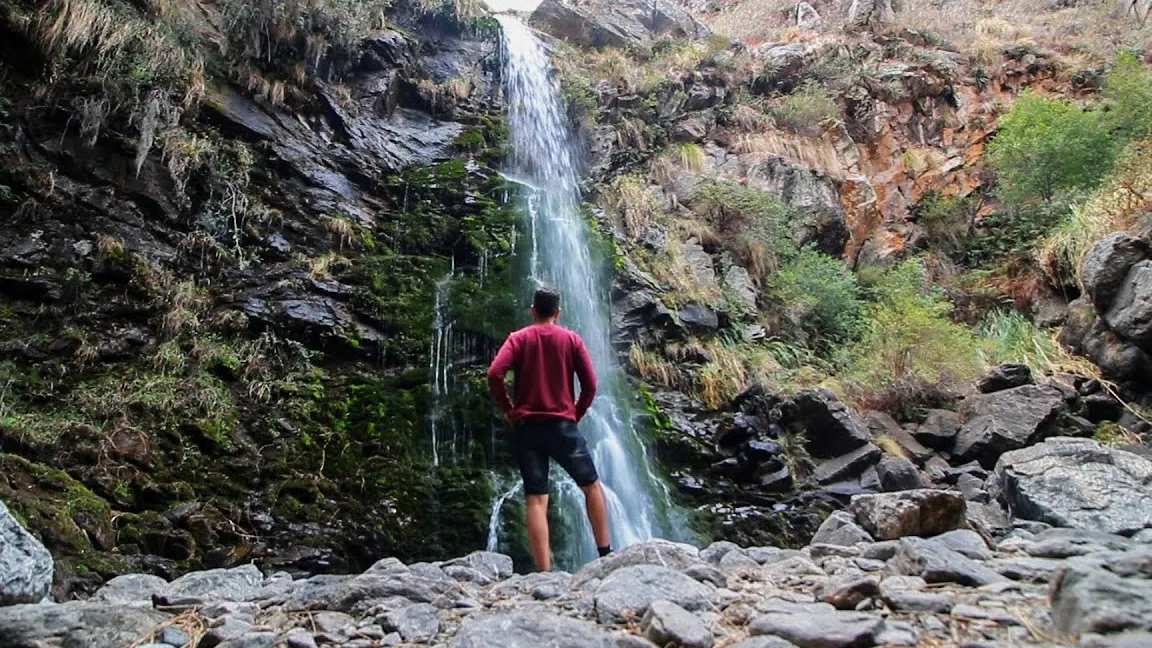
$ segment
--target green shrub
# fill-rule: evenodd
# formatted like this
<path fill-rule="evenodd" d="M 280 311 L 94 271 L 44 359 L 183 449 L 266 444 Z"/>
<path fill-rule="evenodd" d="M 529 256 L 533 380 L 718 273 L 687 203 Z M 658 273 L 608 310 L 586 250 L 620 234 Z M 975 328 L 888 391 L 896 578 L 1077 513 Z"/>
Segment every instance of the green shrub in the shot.
<path fill-rule="evenodd" d="M 778 267 L 780 263 L 795 247 L 790 238 L 791 224 L 798 218 L 795 209 L 773 194 L 731 182 L 711 181 L 699 188 L 698 208 L 720 235 L 726 246 L 733 250 L 754 277 L 762 278 Z"/>
<path fill-rule="evenodd" d="M 842 369 L 834 382 L 858 407 L 886 411 L 898 416 L 908 416 L 918 407 L 945 404 L 955 397 L 959 387 L 978 376 L 984 366 L 981 360 L 979 339 L 972 330 L 949 320 L 952 304 L 937 290 L 928 286 L 925 269 L 917 259 L 909 259 L 894 267 L 860 275 L 861 292 L 873 301 L 868 308 L 869 328 L 860 340 L 847 348 L 841 359 Z"/>
<path fill-rule="evenodd" d="M 988 155 L 997 174 L 997 192 L 999 197 L 1010 205 L 1019 206 L 1036 201 L 1049 201 L 1066 191 L 1093 188 L 1109 169 L 1113 161 L 1114 145 L 1099 112 L 1084 109 L 1068 101 L 1042 97 L 1029 91 L 1019 95 L 1009 114 L 1000 120 L 998 131 L 988 148 Z"/>
<path fill-rule="evenodd" d="M 1104 96 L 1108 101 L 1108 110 L 1105 114 L 1105 123 L 1116 136 L 1125 140 L 1141 139 L 1152 134 L 1152 70 L 1143 65 L 1138 55 L 1129 51 L 1118 55 L 1107 77 L 1103 91 Z"/>
<path fill-rule="evenodd" d="M 841 260 L 805 248 L 782 266 L 778 273 L 769 279 L 770 294 L 782 304 L 785 315 L 798 329 L 797 333 L 802 343 L 817 350 L 826 351 L 839 344 L 851 343 L 865 332 L 864 303 L 860 298 L 856 278 Z"/>
<path fill-rule="evenodd" d="M 830 91 L 810 79 L 792 93 L 773 100 L 770 106 L 770 113 L 779 125 L 799 133 L 818 134 L 828 122 L 838 119 L 840 115 L 839 107 Z"/>

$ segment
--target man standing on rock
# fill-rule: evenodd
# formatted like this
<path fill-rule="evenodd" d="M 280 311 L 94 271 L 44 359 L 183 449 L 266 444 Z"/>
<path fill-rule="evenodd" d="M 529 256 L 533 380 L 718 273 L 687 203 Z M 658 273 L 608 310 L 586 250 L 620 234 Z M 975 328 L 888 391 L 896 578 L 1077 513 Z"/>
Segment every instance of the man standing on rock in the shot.
<path fill-rule="evenodd" d="M 541 571 L 551 571 L 551 553 L 547 518 L 549 458 L 556 460 L 584 492 L 588 517 L 593 529 L 600 556 L 610 553 L 610 535 L 606 502 L 595 465 L 577 425 L 591 406 L 597 388 L 597 378 L 584 342 L 578 334 L 556 324 L 560 311 L 560 294 L 551 287 L 540 287 L 535 291 L 531 308 L 534 323 L 509 335 L 487 372 L 490 391 L 511 425 L 510 446 L 522 476 L 527 503 L 527 531 L 534 560 Z M 509 371 L 514 372 L 514 391 L 511 399 L 504 380 Z M 580 381 L 580 396 L 576 401 L 573 375 Z"/>

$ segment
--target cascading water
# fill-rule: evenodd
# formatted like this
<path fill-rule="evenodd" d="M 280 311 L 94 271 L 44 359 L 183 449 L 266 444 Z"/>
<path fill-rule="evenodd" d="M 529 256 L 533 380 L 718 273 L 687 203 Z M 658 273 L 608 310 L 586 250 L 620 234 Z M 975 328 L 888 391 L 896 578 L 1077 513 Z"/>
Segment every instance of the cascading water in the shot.
<path fill-rule="evenodd" d="M 514 155 L 509 174 L 523 181 L 530 245 L 528 272 L 533 282 L 556 286 L 562 293 L 561 323 L 581 333 L 601 380 L 600 392 L 582 426 L 606 489 L 614 547 L 622 547 L 657 536 L 677 535 L 668 520 L 670 507 L 668 490 L 652 469 L 652 461 L 633 426 L 627 405 L 628 389 L 610 344 L 607 281 L 590 253 L 588 228 L 580 213 L 577 162 L 555 78 L 544 47 L 527 26 L 514 15 L 498 15 L 503 33 L 505 94 Z M 594 538 L 584 513 L 583 493 L 554 466 L 552 492 L 556 498 L 555 517 L 563 526 L 552 534 L 563 543 L 553 548 L 559 566 L 573 568 L 596 557 Z M 515 486 L 509 486 L 497 497 L 502 501 L 513 495 Z M 493 519 L 493 534 L 500 528 L 499 519 Z M 493 506 L 494 516 L 499 516 L 500 506 Z"/>

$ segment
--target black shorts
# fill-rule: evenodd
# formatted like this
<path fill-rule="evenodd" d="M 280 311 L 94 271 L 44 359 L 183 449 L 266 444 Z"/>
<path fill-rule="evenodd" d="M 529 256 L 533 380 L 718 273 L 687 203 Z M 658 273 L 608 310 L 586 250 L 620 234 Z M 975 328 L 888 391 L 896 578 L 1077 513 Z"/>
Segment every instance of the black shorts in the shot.
<path fill-rule="evenodd" d="M 554 459 L 570 476 L 578 486 L 585 487 L 597 481 L 598 475 L 585 440 L 579 431 L 576 423 L 565 419 L 549 419 L 519 422 L 513 427 L 510 440 L 512 453 L 517 463 L 523 479 L 525 493 L 529 495 L 548 495 L 549 458 Z"/>

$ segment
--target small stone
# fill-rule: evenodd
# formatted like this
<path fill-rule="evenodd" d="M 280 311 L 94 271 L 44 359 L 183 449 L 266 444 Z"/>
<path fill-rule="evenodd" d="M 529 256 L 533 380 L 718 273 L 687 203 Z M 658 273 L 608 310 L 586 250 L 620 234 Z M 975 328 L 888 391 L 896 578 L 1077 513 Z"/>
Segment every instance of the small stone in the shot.
<path fill-rule="evenodd" d="M 753 559 L 742 549 L 726 552 L 719 562 L 719 569 L 725 574 L 734 574 L 755 569 L 759 567 L 760 563 Z"/>
<path fill-rule="evenodd" d="M 386 628 L 397 631 L 405 641 L 428 641 L 435 637 L 440 627 L 440 618 L 437 609 L 429 603 L 421 603 L 408 606 L 391 612 L 386 615 Z"/>
<path fill-rule="evenodd" d="M 126 574 L 111 579 L 92 596 L 93 601 L 125 605 L 152 606 L 152 596 L 162 592 L 169 582 L 157 576 L 145 574 Z"/>
<path fill-rule="evenodd" d="M 707 586 L 680 572 L 653 565 L 638 565 L 617 570 L 609 575 L 598 587 L 594 596 L 596 615 L 602 623 L 623 622 L 633 615 L 642 616 L 654 601 L 667 600 L 692 611 L 703 609 L 708 603 L 713 591 Z"/>
<path fill-rule="evenodd" d="M 879 587 L 877 581 L 871 577 L 851 577 L 841 578 L 831 580 L 820 589 L 818 594 L 823 601 L 828 603 L 840 610 L 854 610 L 863 601 L 879 594 Z"/>
<path fill-rule="evenodd" d="M 814 544 L 807 547 L 809 554 L 813 560 L 818 560 L 832 556 L 848 558 L 859 556 L 861 552 L 860 548 L 853 546 L 845 546 L 830 544 Z"/>
<path fill-rule="evenodd" d="M 877 645 L 888 646 L 914 646 L 918 645 L 920 640 L 918 631 L 912 624 L 898 621 L 886 621 L 880 631 L 876 634 L 875 641 Z"/>
<path fill-rule="evenodd" d="M 976 532 L 966 529 L 959 529 L 929 538 L 933 542 L 940 543 L 967 557 L 979 560 L 987 560 L 991 558 L 992 554 L 983 538 Z"/>
<path fill-rule="evenodd" d="M 879 618 L 868 614 L 853 612 L 836 612 L 828 614 L 803 615 L 772 613 L 763 615 L 751 623 L 750 632 L 754 635 L 774 635 L 787 640 L 803 648 L 851 648 L 857 646 L 871 645 L 873 638 L 884 622 Z"/>
<path fill-rule="evenodd" d="M 618 634 L 615 640 L 615 648 L 660 648 L 660 647 L 644 638 L 629 634 Z"/>
<path fill-rule="evenodd" d="M 734 644 L 729 645 L 727 648 L 797 648 L 796 645 L 782 638 L 771 636 L 758 636 L 747 638 Z"/>
<path fill-rule="evenodd" d="M 335 635 L 350 636 L 355 627 L 355 619 L 349 615 L 340 612 L 322 611 L 312 615 L 312 621 L 317 631 Z"/>
<path fill-rule="evenodd" d="M 366 638 L 376 640 L 380 640 L 384 638 L 386 634 L 382 626 L 375 624 L 368 624 L 357 629 L 357 634 Z"/>
<path fill-rule="evenodd" d="M 965 604 L 956 604 L 951 611 L 951 615 L 955 618 L 987 620 L 993 621 L 1005 625 L 1016 625 L 1020 624 L 1020 620 L 1015 616 L 1007 613 L 1001 610 L 990 610 L 982 607 Z"/>
<path fill-rule="evenodd" d="M 318 648 L 316 643 L 311 633 L 302 628 L 293 628 L 285 637 L 288 648 Z"/>
<path fill-rule="evenodd" d="M 277 635 L 272 632 L 250 632 L 224 642 L 218 645 L 218 648 L 275 648 L 278 641 Z"/>
<path fill-rule="evenodd" d="M 156 638 L 158 642 L 170 645 L 176 648 L 182 648 L 191 642 L 191 638 L 186 632 L 179 628 L 174 626 L 169 626 L 164 628 Z"/>
<path fill-rule="evenodd" d="M 674 644 L 683 648 L 707 648 L 712 645 L 712 634 L 706 625 L 693 614 L 673 603 L 666 601 L 657 601 L 652 603 L 641 622 L 641 629 L 648 639 L 659 645 Z"/>
<path fill-rule="evenodd" d="M 949 613 L 955 605 L 954 600 L 944 595 L 915 591 L 895 591 L 885 596 L 885 603 L 894 610 L 914 612 Z"/>
<path fill-rule="evenodd" d="M 873 539 L 866 531 L 857 524 L 855 516 L 843 511 L 836 511 L 831 514 L 821 525 L 812 538 L 810 544 L 826 544 L 846 546 L 852 546 L 859 542 L 871 543 Z"/>
<path fill-rule="evenodd" d="M 212 648 L 229 640 L 243 636 L 252 630 L 252 624 L 237 619 L 229 616 L 222 618 L 219 625 L 210 629 L 204 636 L 199 643 L 199 647 L 206 648 Z"/>
<path fill-rule="evenodd" d="M 728 541 L 719 541 L 713 543 L 706 548 L 700 551 L 699 557 L 710 564 L 719 566 L 721 559 L 728 553 L 735 550 L 741 550 L 740 546 Z"/>
<path fill-rule="evenodd" d="M 1016 581 L 1036 583 L 1046 583 L 1050 581 L 1056 570 L 1062 566 L 1063 561 L 1051 559 L 1026 557 L 1015 557 L 1013 558 L 1000 558 L 991 560 L 986 563 L 989 568 L 1006 577 Z"/>

